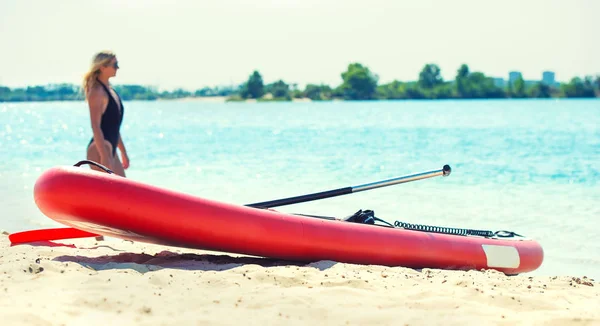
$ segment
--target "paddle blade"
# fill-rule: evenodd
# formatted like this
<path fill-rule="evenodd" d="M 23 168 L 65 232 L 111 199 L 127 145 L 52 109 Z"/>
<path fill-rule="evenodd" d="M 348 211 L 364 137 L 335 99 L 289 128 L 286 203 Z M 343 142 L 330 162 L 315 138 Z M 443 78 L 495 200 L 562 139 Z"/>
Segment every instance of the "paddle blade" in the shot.
<path fill-rule="evenodd" d="M 99 236 L 99 235 L 74 228 L 52 228 L 50 229 L 30 230 L 21 232 L 13 233 L 9 235 L 9 239 L 12 245 L 34 242 L 41 241 L 69 239 L 91 237 L 95 237 Z"/>

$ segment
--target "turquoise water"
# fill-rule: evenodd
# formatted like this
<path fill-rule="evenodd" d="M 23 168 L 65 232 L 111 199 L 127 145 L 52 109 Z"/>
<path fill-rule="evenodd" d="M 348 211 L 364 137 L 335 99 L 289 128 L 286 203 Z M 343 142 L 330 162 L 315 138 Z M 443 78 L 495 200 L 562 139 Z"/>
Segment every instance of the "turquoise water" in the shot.
<path fill-rule="evenodd" d="M 297 103 L 212 103 L 193 101 L 126 102 L 123 135 L 131 161 L 128 177 L 147 183 L 196 195 L 229 202 L 244 204 L 367 183 L 413 173 L 439 169 L 446 163 L 454 169 L 449 177 L 440 177 L 328 199 L 278 208 L 287 212 L 347 216 L 360 209 L 373 209 L 377 216 L 391 222 L 398 220 L 414 223 L 496 230 L 510 230 L 539 240 L 545 249 L 545 262 L 533 275 L 574 275 L 600 278 L 600 145 L 600 100 L 501 100 L 497 101 L 417 101 Z M 0 208 L 0 228 L 11 232 L 59 225 L 37 211 L 31 190 L 36 179 L 44 170 L 56 165 L 71 165 L 85 158 L 86 146 L 91 136 L 87 107 L 83 102 L 54 102 L 50 103 L 0 103 Z"/>

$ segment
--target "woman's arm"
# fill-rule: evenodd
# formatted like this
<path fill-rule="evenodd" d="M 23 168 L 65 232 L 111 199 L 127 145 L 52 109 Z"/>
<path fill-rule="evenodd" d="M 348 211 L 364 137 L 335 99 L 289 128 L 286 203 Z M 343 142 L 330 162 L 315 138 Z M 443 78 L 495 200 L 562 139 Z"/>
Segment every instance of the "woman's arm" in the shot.
<path fill-rule="evenodd" d="M 122 161 L 123 168 L 126 169 L 129 167 L 129 160 L 125 146 L 122 140 L 122 138 L 120 134 L 119 136 L 118 147 L 121 153 Z"/>
<path fill-rule="evenodd" d="M 101 129 L 101 119 L 106 107 L 106 105 L 102 94 L 95 89 L 92 89 L 88 97 L 88 101 L 90 113 L 91 126 L 93 132 L 94 142 L 100 156 L 101 160 L 100 164 L 110 168 L 110 154 L 105 145 L 104 146 L 105 139 L 103 133 Z"/>
<path fill-rule="evenodd" d="M 126 149 L 124 144 L 122 140 L 122 137 L 119 135 L 118 147 L 122 154 L 123 155 L 127 155 Z"/>

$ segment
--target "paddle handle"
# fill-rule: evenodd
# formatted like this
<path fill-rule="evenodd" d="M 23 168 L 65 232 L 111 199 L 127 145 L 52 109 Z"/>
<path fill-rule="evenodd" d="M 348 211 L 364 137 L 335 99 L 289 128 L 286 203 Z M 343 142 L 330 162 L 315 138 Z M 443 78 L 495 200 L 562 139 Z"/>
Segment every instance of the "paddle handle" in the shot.
<path fill-rule="evenodd" d="M 351 187 L 347 187 L 304 195 L 280 199 L 245 205 L 254 208 L 269 208 L 294 204 L 328 198 L 339 196 L 372 189 L 424 179 L 433 177 L 450 175 L 451 169 L 449 165 L 444 165 L 442 169 L 404 176 Z"/>
<path fill-rule="evenodd" d="M 449 165 L 444 165 L 442 169 L 414 174 L 413 175 L 403 176 L 386 180 L 376 182 L 352 187 L 352 192 L 356 192 L 368 190 L 393 185 L 415 181 L 433 177 L 442 176 L 447 176 L 451 174 L 451 169 Z"/>

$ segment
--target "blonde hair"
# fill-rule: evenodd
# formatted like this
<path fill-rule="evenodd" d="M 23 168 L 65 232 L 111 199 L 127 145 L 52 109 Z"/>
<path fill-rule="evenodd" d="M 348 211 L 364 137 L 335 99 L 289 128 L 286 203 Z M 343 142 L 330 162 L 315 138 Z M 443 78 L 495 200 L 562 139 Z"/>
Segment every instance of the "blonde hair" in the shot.
<path fill-rule="evenodd" d="M 87 99 L 90 90 L 95 86 L 97 82 L 97 78 L 100 73 L 100 67 L 109 63 L 112 59 L 116 57 L 114 53 L 110 51 L 101 51 L 95 55 L 92 61 L 91 65 L 89 69 L 85 74 L 83 78 L 83 91 Z"/>

